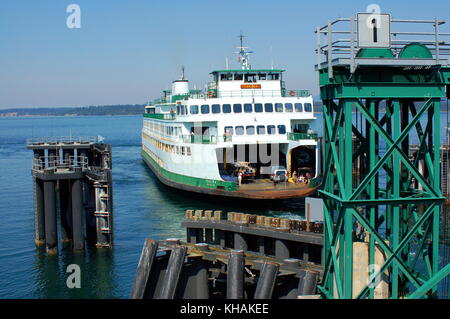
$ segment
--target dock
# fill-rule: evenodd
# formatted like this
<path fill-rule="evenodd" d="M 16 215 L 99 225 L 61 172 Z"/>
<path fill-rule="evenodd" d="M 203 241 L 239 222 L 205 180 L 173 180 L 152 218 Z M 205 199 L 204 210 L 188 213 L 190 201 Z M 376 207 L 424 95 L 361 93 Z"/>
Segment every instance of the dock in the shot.
<path fill-rule="evenodd" d="M 27 140 L 27 148 L 33 151 L 33 163 L 31 172 L 33 180 L 35 226 L 35 242 L 38 247 L 45 246 L 48 255 L 54 255 L 58 253 L 58 239 L 57 220 L 60 219 L 61 229 L 61 238 L 63 243 L 71 243 L 74 251 L 84 250 L 86 240 L 98 247 L 112 247 L 112 213 L 113 209 L 112 190 L 112 156 L 111 145 L 100 142 L 94 137 L 59 137 L 57 138 L 36 138 Z"/>
<path fill-rule="evenodd" d="M 185 220 L 182 225 L 187 229 L 187 242 L 183 242 L 178 239 L 168 239 L 164 241 L 145 240 L 130 297 L 134 299 L 252 299 L 276 299 L 317 298 L 316 289 L 322 277 L 321 261 L 323 236 L 322 224 L 317 222 L 286 219 L 231 212 L 225 215 L 222 211 L 204 210 L 187 210 Z"/>

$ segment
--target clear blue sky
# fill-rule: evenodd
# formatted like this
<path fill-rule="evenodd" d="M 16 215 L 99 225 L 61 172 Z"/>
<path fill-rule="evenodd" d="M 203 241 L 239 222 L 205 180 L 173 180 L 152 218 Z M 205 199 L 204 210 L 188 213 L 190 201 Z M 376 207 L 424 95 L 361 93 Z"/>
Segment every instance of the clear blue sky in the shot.
<path fill-rule="evenodd" d="M 286 68 L 285 80 L 288 88 L 311 89 L 316 95 L 318 90 L 317 79 L 314 69 L 315 26 L 325 24 L 328 19 L 351 16 L 357 12 L 364 12 L 368 4 L 375 3 L 395 18 L 407 18 L 430 19 L 436 16 L 447 21 L 445 29 L 450 29 L 450 0 L 347 1 L 343 0 L 298 1 L 235 0 L 209 1 L 91 0 L 42 0 L 38 1 L 2 0 L 0 4 L 0 108 L 18 107 L 75 106 L 129 103 L 142 103 L 159 95 L 180 73 L 180 66 L 184 65 L 192 86 L 203 87 L 209 78 L 208 73 L 214 68 L 224 68 L 226 56 L 236 66 L 235 48 L 239 42 L 237 36 L 242 30 L 247 37 L 246 42 L 255 53 L 251 60 L 253 67 L 270 67 L 273 58 L 275 67 Z M 66 6 L 76 2 L 81 8 L 81 29 L 68 29 L 66 25 Z"/>

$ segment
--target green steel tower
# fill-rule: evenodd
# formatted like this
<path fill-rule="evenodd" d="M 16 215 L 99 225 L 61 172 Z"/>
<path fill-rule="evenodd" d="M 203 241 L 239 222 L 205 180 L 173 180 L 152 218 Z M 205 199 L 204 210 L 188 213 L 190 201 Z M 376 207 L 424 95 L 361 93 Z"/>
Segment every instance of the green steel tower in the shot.
<path fill-rule="evenodd" d="M 439 20 L 394 20 L 389 14 L 361 13 L 352 18 L 329 21 L 327 25 L 317 28 L 317 61 L 324 120 L 323 167 L 323 181 L 320 193 L 324 201 L 324 273 L 320 290 L 325 298 L 410 298 L 431 297 L 435 296 L 437 283 L 450 273 L 450 263 L 439 267 L 439 236 L 440 214 L 443 200 L 440 177 L 440 110 L 441 100 L 450 96 L 450 69 L 445 55 L 450 55 L 450 46 L 442 40 L 450 34 L 441 32 L 439 27 L 445 23 Z M 408 146 L 413 142 L 419 145 L 419 150 L 412 159 Z"/>

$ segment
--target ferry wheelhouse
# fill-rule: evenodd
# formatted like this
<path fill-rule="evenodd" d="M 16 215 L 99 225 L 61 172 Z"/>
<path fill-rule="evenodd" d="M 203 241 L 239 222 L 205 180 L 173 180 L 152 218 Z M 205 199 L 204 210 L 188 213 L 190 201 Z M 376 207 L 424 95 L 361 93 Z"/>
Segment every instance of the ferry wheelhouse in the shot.
<path fill-rule="evenodd" d="M 171 90 L 164 91 L 162 98 L 146 106 L 143 119 L 142 140 L 142 157 L 161 182 L 169 186 L 184 190 L 215 195 L 257 199 L 277 199 L 307 196 L 316 190 L 319 177 L 319 151 L 318 138 L 309 125 L 315 120 L 312 95 L 306 90 L 286 90 L 283 78 L 283 69 L 252 69 L 249 63 L 249 52 L 241 44 L 239 51 L 240 69 L 215 70 L 210 73 L 211 79 L 205 91 L 189 89 L 189 83 L 183 74 L 180 79 L 173 81 Z M 281 173 L 287 175 L 282 179 L 273 178 Z"/>

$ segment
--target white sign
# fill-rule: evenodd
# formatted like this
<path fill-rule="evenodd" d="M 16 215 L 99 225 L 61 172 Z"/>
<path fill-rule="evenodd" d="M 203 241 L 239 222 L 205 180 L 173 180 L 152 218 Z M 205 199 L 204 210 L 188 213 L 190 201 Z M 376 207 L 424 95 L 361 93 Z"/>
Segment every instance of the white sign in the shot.
<path fill-rule="evenodd" d="M 390 48 L 390 24 L 391 20 L 389 14 L 373 13 L 359 13 L 357 16 L 357 25 L 358 47 L 363 48 Z"/>

